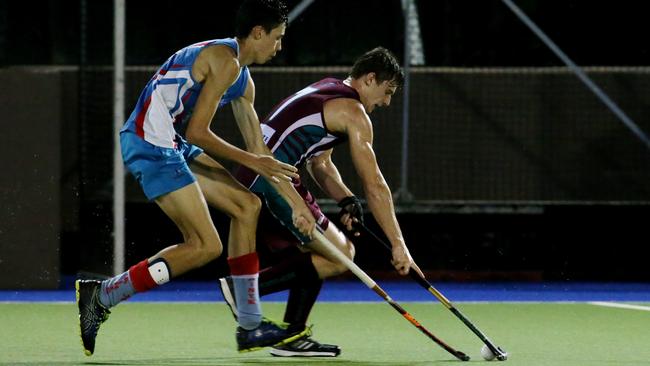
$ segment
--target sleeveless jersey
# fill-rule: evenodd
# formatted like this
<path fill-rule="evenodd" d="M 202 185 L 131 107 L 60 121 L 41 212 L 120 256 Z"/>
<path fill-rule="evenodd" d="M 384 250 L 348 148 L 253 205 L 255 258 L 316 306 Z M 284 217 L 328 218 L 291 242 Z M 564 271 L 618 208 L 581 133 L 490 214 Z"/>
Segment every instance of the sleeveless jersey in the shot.
<path fill-rule="evenodd" d="M 356 90 L 344 84 L 342 80 L 331 78 L 327 78 L 310 85 L 284 100 L 274 108 L 261 124 L 264 141 L 274 155 L 276 159 L 298 167 L 311 157 L 320 155 L 325 151 L 344 141 L 345 136 L 339 136 L 328 131 L 323 115 L 323 105 L 329 100 L 340 98 L 349 98 L 360 100 Z M 250 187 L 256 178 L 254 173 L 245 167 L 238 172 L 238 177 L 245 186 Z"/>
<path fill-rule="evenodd" d="M 193 44 L 178 51 L 165 62 L 147 84 L 140 96 L 135 108 L 123 127 L 121 131 L 128 131 L 136 134 L 153 145 L 169 148 L 174 148 L 176 134 L 183 136 L 186 125 L 190 118 L 203 84 L 196 82 L 191 73 L 192 67 L 200 52 L 206 47 L 216 45 L 225 45 L 233 49 L 238 57 L 239 51 L 239 46 L 235 39 L 216 39 Z M 248 67 L 244 66 L 234 84 L 228 88 L 220 102 L 220 107 L 243 95 L 250 77 Z"/>
<path fill-rule="evenodd" d="M 312 156 L 316 156 L 343 141 L 341 136 L 330 133 L 327 128 L 323 115 L 323 104 L 329 100 L 337 98 L 350 98 L 359 100 L 359 95 L 354 89 L 346 85 L 340 80 L 332 78 L 328 78 L 312 84 L 284 100 L 271 111 L 269 115 L 261 124 L 264 141 L 276 158 L 284 162 L 295 166 L 299 166 Z"/>

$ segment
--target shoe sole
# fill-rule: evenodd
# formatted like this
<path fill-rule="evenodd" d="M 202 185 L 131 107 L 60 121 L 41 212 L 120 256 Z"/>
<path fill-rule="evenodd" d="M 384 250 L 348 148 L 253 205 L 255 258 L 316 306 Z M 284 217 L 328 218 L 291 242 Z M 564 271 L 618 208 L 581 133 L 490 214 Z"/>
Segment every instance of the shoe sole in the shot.
<path fill-rule="evenodd" d="M 241 349 L 238 350 L 239 353 L 244 353 L 256 351 L 263 349 L 267 347 L 275 347 L 284 345 L 292 342 L 305 336 L 309 334 L 309 328 L 306 328 L 306 329 L 299 333 L 295 335 L 285 339 L 275 344 L 273 344 L 266 346 L 253 347 L 249 348 Z"/>
<path fill-rule="evenodd" d="M 336 357 L 341 353 L 329 352 L 296 352 L 277 349 L 270 350 L 270 354 L 276 357 Z"/>
<path fill-rule="evenodd" d="M 219 278 L 220 285 L 220 289 L 225 301 L 229 308 L 236 321 L 238 318 L 238 312 L 236 308 L 236 304 L 231 292 L 230 287 L 227 282 L 226 278 Z"/>
<path fill-rule="evenodd" d="M 82 331 L 81 317 L 80 298 L 80 280 L 76 280 L 75 283 L 76 301 L 79 313 L 78 319 L 79 323 L 79 335 L 81 343 L 82 346 L 84 350 L 84 354 L 87 356 L 92 356 L 93 352 L 85 348 L 85 346 L 83 342 Z"/>

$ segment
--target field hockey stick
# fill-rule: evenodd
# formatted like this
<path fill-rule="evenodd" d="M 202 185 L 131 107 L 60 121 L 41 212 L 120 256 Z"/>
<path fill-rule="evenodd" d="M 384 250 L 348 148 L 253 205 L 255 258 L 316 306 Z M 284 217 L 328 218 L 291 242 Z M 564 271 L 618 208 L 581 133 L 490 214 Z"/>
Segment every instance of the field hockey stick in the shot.
<path fill-rule="evenodd" d="M 496 356 L 496 360 L 503 361 L 507 360 L 507 352 L 497 346 L 463 314 L 439 291 L 426 279 L 423 273 L 417 265 L 414 262 L 411 268 L 414 269 L 408 273 L 420 286 L 426 289 L 432 294 L 448 309 L 466 325 L 490 350 Z M 392 247 L 372 231 L 367 228 L 364 224 L 357 222 L 354 227 L 360 228 L 377 242 L 381 244 L 392 253 Z"/>
<path fill-rule="evenodd" d="M 315 249 L 320 249 L 327 257 L 332 257 L 343 264 L 369 288 L 371 289 L 381 297 L 414 326 L 436 343 L 448 352 L 457 358 L 463 361 L 467 361 L 471 358 L 464 353 L 453 348 L 434 335 L 425 328 L 409 313 L 389 296 L 381 287 L 350 259 L 339 250 L 324 236 L 319 227 L 313 231 L 315 240 L 321 247 Z"/>

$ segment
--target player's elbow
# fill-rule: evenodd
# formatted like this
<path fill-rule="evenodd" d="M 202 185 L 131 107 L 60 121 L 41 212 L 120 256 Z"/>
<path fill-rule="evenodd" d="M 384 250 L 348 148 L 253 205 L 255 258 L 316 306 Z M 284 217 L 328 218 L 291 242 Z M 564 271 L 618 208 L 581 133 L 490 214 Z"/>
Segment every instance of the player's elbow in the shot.
<path fill-rule="evenodd" d="M 187 128 L 189 129 L 186 131 L 185 138 L 187 142 L 193 145 L 200 146 L 202 146 L 201 139 L 203 135 L 203 134 L 197 132 L 196 130 Z"/>

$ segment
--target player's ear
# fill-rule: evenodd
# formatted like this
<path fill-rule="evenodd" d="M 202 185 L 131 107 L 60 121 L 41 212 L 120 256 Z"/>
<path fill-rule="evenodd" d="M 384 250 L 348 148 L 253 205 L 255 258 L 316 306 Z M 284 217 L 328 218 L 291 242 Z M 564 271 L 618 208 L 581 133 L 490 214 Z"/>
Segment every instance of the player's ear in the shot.
<path fill-rule="evenodd" d="M 253 27 L 251 31 L 251 35 L 253 38 L 253 39 L 257 40 L 261 39 L 263 35 L 265 32 L 264 28 L 260 25 L 256 25 L 258 26 Z"/>
<path fill-rule="evenodd" d="M 365 82 L 367 86 L 370 86 L 374 80 L 375 82 L 376 80 L 376 74 L 373 72 L 371 72 L 365 75 Z"/>

